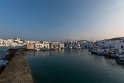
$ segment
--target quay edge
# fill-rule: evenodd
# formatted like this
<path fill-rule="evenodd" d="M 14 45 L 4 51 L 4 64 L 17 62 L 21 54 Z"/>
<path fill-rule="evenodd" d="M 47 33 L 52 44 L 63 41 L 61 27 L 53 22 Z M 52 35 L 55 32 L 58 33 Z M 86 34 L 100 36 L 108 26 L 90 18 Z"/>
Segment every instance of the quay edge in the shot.
<path fill-rule="evenodd" d="M 6 58 L 9 59 L 9 63 L 6 65 L 5 69 L 1 72 L 0 77 L 0 83 L 33 83 L 33 79 L 31 74 L 31 70 L 28 65 L 25 57 L 23 53 L 21 52 L 23 51 L 16 50 L 14 54 L 13 52 L 13 56 L 12 54 L 11 57 Z"/>

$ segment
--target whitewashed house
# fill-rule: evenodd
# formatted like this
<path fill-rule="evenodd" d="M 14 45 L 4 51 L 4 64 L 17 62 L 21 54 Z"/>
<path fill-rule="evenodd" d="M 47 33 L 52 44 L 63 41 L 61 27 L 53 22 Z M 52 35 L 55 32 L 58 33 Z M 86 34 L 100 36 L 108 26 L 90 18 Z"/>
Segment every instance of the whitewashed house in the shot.
<path fill-rule="evenodd" d="M 18 37 L 12 40 L 14 41 L 11 43 L 11 46 L 18 47 L 16 46 L 21 46 L 19 47 L 24 46 L 24 41 L 23 41 L 19 38 Z"/>
<path fill-rule="evenodd" d="M 8 41 L 3 39 L 0 39 L 0 45 L 1 47 L 5 46 L 9 46 L 8 43 Z"/>
<path fill-rule="evenodd" d="M 25 43 L 28 44 L 33 44 L 41 42 L 39 41 L 34 41 L 26 40 Z"/>
<path fill-rule="evenodd" d="M 113 42 L 114 48 L 119 49 L 123 49 L 124 47 L 124 41 L 122 40 L 114 40 Z"/>
<path fill-rule="evenodd" d="M 120 38 L 112 38 L 114 39 L 109 39 L 98 41 L 96 42 L 99 47 L 113 48 L 118 49 L 124 48 L 124 40 Z"/>
<path fill-rule="evenodd" d="M 81 40 L 79 41 L 78 41 L 80 45 L 80 46 L 83 50 L 85 48 L 86 40 Z"/>
<path fill-rule="evenodd" d="M 50 43 L 46 41 L 41 41 L 36 43 L 35 44 L 35 48 L 37 48 L 41 50 L 46 50 L 50 49 Z"/>
<path fill-rule="evenodd" d="M 50 49 L 61 49 L 65 48 L 65 46 L 63 42 L 50 42 Z"/>
<path fill-rule="evenodd" d="M 73 48 L 75 43 L 74 41 L 68 41 L 66 42 L 65 43 L 65 47 L 68 48 Z"/>
<path fill-rule="evenodd" d="M 59 45 L 60 48 L 63 49 L 65 48 L 65 44 L 62 42 L 60 42 Z"/>
<path fill-rule="evenodd" d="M 65 47 L 68 48 L 77 48 L 75 49 L 80 48 L 81 48 L 80 42 L 76 41 L 69 41 L 65 42 Z"/>
<path fill-rule="evenodd" d="M 21 39 L 17 38 L 13 39 L 5 39 L 7 40 L 3 39 L 0 39 L 0 46 L 5 47 L 15 47 L 24 46 L 23 43 L 23 41 Z"/>

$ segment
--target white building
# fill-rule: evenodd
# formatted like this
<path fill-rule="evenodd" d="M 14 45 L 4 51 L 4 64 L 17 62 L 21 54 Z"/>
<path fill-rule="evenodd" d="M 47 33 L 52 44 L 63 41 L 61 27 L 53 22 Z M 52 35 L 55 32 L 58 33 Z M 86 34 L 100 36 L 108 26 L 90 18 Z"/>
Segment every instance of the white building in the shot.
<path fill-rule="evenodd" d="M 120 38 L 112 38 L 114 39 L 110 39 L 98 41 L 96 42 L 98 46 L 103 47 L 112 48 L 119 49 L 124 48 L 124 40 Z"/>
<path fill-rule="evenodd" d="M 36 42 L 35 44 L 35 48 L 37 48 L 41 50 L 51 49 L 50 48 L 50 43 L 46 41 L 39 41 L 41 42 Z"/>
<path fill-rule="evenodd" d="M 41 42 L 39 41 L 34 41 L 26 40 L 25 43 L 28 44 L 33 44 Z"/>
<path fill-rule="evenodd" d="M 0 46 L 8 46 L 8 44 L 7 40 L 1 39 L 0 40 Z"/>
<path fill-rule="evenodd" d="M 80 42 L 76 41 L 69 41 L 65 42 L 65 47 L 68 48 L 81 48 L 81 46 Z"/>
<path fill-rule="evenodd" d="M 89 48 L 93 47 L 93 42 L 92 42 L 85 40 L 81 40 L 79 41 L 69 41 L 65 42 L 65 47 L 68 48 L 77 48 L 75 49 L 82 48 Z"/>
<path fill-rule="evenodd" d="M 50 42 L 50 49 L 61 49 L 65 48 L 65 46 L 63 42 Z"/>
<path fill-rule="evenodd" d="M 65 48 L 65 44 L 62 42 L 60 42 L 59 45 L 60 48 L 63 49 Z"/>
<path fill-rule="evenodd" d="M 21 40 L 17 37 L 18 38 L 12 39 L 5 39 L 7 40 L 3 39 L 0 39 L 0 46 L 5 47 L 12 47 L 23 46 L 23 41 Z"/>

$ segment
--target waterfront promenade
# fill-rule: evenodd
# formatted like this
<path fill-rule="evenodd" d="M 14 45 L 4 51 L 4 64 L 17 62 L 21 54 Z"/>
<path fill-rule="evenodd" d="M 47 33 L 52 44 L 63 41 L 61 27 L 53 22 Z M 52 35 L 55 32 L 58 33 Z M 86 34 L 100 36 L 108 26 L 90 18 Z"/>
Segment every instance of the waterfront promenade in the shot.
<path fill-rule="evenodd" d="M 29 67 L 27 64 L 26 58 L 25 57 L 21 51 L 17 52 L 16 52 L 13 57 L 10 61 L 9 64 L 8 63 L 5 69 L 4 69 L 0 76 L 0 83 L 33 83 L 33 81 L 30 68 Z"/>

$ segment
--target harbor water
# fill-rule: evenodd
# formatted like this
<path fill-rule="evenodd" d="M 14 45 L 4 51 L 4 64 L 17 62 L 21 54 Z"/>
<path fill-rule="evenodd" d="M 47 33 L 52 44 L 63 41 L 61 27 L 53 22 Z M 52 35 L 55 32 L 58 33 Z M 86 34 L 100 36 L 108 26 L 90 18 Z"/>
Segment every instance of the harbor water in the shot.
<path fill-rule="evenodd" d="M 8 53 L 9 55 L 8 50 L 7 48 L 0 48 L 0 60 L 4 58 Z"/>
<path fill-rule="evenodd" d="M 124 63 L 119 61 L 118 59 L 114 59 L 106 58 L 103 56 L 93 55 L 85 49 L 75 50 L 77 49 L 67 49 L 63 50 L 47 51 L 30 52 L 27 52 L 26 54 L 28 63 L 31 68 L 33 78 L 36 83 L 124 83 Z"/>

